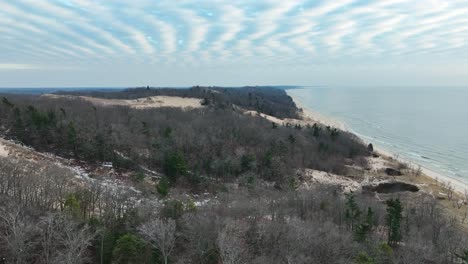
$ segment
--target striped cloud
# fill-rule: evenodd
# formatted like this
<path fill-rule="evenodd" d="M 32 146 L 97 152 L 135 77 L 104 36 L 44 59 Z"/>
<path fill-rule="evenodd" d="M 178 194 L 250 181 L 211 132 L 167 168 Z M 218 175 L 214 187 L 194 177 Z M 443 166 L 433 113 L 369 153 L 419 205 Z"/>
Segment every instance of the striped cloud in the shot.
<path fill-rule="evenodd" d="M 297 60 L 303 63 L 339 60 L 384 59 L 412 56 L 425 58 L 432 56 L 466 56 L 468 39 L 468 1 L 410 0 L 387 0 L 373 1 L 351 0 L 316 1 L 242 0 L 234 1 L 214 0 L 47 0 L 0 0 L 0 69 L 30 69 L 29 65 L 84 63 L 121 62 L 144 63 L 152 65 L 165 64 L 217 63 L 247 61 L 281 62 L 287 60 Z"/>

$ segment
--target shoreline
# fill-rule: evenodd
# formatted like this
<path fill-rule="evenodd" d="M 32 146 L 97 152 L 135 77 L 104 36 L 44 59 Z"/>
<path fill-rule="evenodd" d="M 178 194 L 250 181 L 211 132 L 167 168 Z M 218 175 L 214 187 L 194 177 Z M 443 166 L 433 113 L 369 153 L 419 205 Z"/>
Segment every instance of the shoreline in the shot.
<path fill-rule="evenodd" d="M 345 123 L 327 116 L 321 113 L 315 111 L 307 107 L 295 97 L 288 93 L 288 90 L 285 90 L 288 95 L 292 98 L 297 107 L 297 108 L 302 109 L 302 119 L 306 119 L 326 125 L 338 128 L 344 131 L 351 132 L 350 130 Z"/>
<path fill-rule="evenodd" d="M 462 181 L 435 171 L 424 166 L 418 163 L 408 159 L 396 158 L 398 153 L 393 152 L 376 145 L 376 144 L 367 140 L 353 132 L 344 122 L 332 118 L 324 115 L 313 110 L 305 106 L 299 99 L 288 92 L 288 90 L 285 90 L 288 95 L 292 98 L 297 107 L 303 110 L 303 117 L 308 118 L 317 122 L 327 125 L 333 126 L 345 131 L 351 133 L 355 135 L 362 140 L 365 144 L 372 143 L 376 152 L 380 155 L 386 156 L 416 168 L 420 168 L 423 175 L 435 181 L 439 184 L 450 184 L 451 187 L 453 187 L 454 191 L 460 194 L 464 194 L 468 189 L 468 184 Z"/>

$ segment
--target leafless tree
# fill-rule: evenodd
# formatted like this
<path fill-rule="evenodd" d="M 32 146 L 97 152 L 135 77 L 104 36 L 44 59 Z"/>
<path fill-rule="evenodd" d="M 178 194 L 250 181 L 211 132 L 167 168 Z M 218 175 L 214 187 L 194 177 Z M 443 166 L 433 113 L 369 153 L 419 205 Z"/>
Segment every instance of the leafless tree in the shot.
<path fill-rule="evenodd" d="M 165 220 L 157 218 L 141 225 L 138 229 L 139 232 L 152 247 L 156 249 L 160 252 L 164 262 L 166 264 L 168 263 L 168 259 L 174 247 L 176 238 L 175 233 L 176 225 L 174 220 L 170 219 Z"/>
<path fill-rule="evenodd" d="M 9 263 L 27 263 L 29 257 L 31 257 L 32 249 L 35 245 L 35 241 L 31 239 L 36 231 L 35 225 L 24 218 L 21 211 L 18 207 L 12 207 L 8 208 L 0 208 L 0 247 L 1 251 L 5 251 L 3 255 Z"/>
<path fill-rule="evenodd" d="M 213 210 L 207 209 L 194 213 L 186 214 L 183 218 L 183 238 L 188 241 L 187 247 L 189 252 L 188 253 L 195 263 L 207 263 L 206 259 L 210 258 L 217 250 L 216 242 L 219 229 L 220 231 L 220 216 Z"/>
<path fill-rule="evenodd" d="M 42 249 L 42 258 L 44 263 L 75 264 L 86 263 L 88 260 L 88 249 L 95 234 L 92 233 L 88 227 L 79 225 L 76 223 L 66 215 L 62 214 L 50 214 L 43 218 L 40 224 L 42 228 L 42 237 L 41 241 Z"/>
<path fill-rule="evenodd" d="M 247 251 L 247 247 L 244 236 L 245 236 L 246 225 L 243 222 L 230 220 L 228 219 L 225 223 L 224 228 L 219 232 L 217 240 L 217 244 L 223 264 L 238 264 L 245 263 L 246 260 L 245 257 Z"/>

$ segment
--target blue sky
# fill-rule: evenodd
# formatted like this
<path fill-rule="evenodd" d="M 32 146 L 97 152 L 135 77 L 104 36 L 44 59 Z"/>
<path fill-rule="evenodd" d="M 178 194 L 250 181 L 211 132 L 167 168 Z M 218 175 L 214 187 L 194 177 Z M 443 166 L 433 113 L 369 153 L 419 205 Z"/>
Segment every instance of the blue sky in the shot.
<path fill-rule="evenodd" d="M 162 86 L 215 85 L 255 85 L 278 84 L 319 85 L 468 85 L 468 1 L 408 0 L 383 0 L 379 1 L 349 0 L 317 1 L 292 0 L 88 0 L 5 0 L 0 2 L 0 87 L 129 86 L 145 85 Z"/>

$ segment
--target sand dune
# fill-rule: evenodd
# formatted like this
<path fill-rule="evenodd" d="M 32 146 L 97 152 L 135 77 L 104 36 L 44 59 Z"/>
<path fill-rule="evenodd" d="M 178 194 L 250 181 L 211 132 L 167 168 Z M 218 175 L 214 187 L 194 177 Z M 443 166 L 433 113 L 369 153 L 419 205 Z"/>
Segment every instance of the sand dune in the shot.
<path fill-rule="evenodd" d="M 255 116 L 259 116 L 279 125 L 285 125 L 288 123 L 292 125 L 296 125 L 297 124 L 303 126 L 309 125 L 313 125 L 314 123 L 318 123 L 323 125 L 338 128 L 347 131 L 344 124 L 338 122 L 325 117 L 317 113 L 314 113 L 309 110 L 303 108 L 303 112 L 301 114 L 301 119 L 297 119 L 289 118 L 280 119 L 280 118 L 255 111 L 247 110 L 249 111 L 244 111 L 244 114 Z"/>
<path fill-rule="evenodd" d="M 45 97 L 58 99 L 59 98 L 80 98 L 84 100 L 88 101 L 96 105 L 105 106 L 126 106 L 139 109 L 150 108 L 168 107 L 185 108 L 199 108 L 203 107 L 202 103 L 202 99 L 194 98 L 187 98 L 171 96 L 156 96 L 130 100 L 122 99 L 107 99 L 82 96 L 59 95 L 51 94 L 46 94 Z"/>

